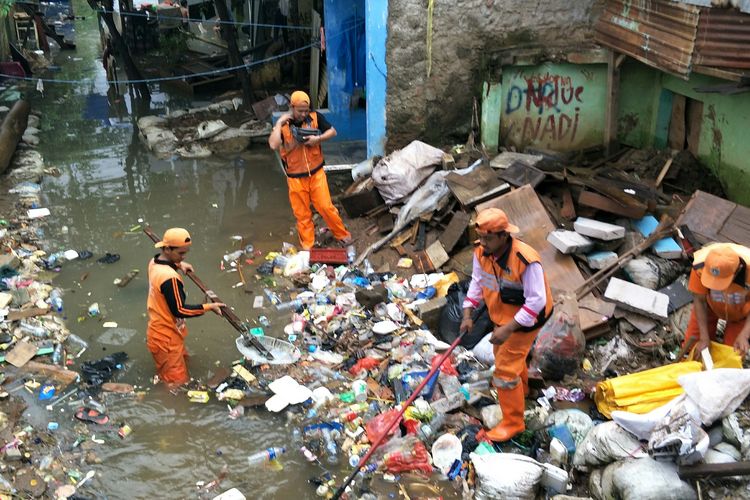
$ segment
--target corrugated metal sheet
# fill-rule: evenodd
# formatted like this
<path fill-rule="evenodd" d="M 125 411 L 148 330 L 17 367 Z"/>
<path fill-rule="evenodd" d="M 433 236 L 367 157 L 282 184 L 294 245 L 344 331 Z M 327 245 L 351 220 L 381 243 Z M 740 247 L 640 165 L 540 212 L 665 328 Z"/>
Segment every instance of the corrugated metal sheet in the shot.
<path fill-rule="evenodd" d="M 607 0 L 605 8 L 595 27 L 595 38 L 597 42 L 657 68 L 686 78 L 690 73 L 700 11 L 698 7 L 665 0 Z"/>
<path fill-rule="evenodd" d="M 695 46 L 694 64 L 711 67 L 741 69 L 745 70 L 750 69 L 750 16 L 733 9 L 705 8 L 701 10 Z"/>

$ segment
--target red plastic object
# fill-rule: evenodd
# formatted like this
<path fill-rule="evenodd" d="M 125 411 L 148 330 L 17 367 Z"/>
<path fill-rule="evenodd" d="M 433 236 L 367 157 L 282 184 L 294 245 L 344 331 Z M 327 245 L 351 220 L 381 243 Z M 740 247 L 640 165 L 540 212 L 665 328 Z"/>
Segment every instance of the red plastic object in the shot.
<path fill-rule="evenodd" d="M 310 263 L 312 264 L 316 263 L 329 264 L 341 264 L 345 265 L 348 264 L 348 260 L 345 248 L 314 248 L 310 250 Z"/>
<path fill-rule="evenodd" d="M 22 66 L 19 62 L 0 62 L 0 75 L 4 76 L 21 77 L 25 77 L 27 76 Z"/>

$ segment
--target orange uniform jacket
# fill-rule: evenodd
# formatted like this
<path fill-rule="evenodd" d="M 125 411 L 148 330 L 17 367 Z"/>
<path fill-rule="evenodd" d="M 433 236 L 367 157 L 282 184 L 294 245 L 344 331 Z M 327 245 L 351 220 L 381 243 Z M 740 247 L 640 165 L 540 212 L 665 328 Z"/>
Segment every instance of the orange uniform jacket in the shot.
<path fill-rule="evenodd" d="M 199 316 L 205 313 L 204 305 L 186 305 L 182 278 L 174 265 L 166 261 L 160 260 L 157 256 L 148 263 L 149 290 L 147 304 L 148 315 L 147 344 L 151 352 L 182 349 L 184 337 L 188 334 L 183 318 Z"/>
<path fill-rule="evenodd" d="M 731 322 L 736 322 L 747 318 L 750 313 L 750 249 L 745 248 L 738 245 L 716 243 L 696 252 L 688 284 L 688 290 L 696 294 L 706 296 L 706 300 L 709 307 L 718 318 Z M 734 281 L 727 290 L 722 291 L 707 289 L 701 282 L 701 276 L 704 269 L 704 261 L 709 249 L 725 245 L 729 245 L 740 255 L 740 269 Z"/>
<path fill-rule="evenodd" d="M 291 132 L 290 123 L 288 122 L 281 127 L 282 145 L 279 150 L 281 156 L 285 167 L 286 175 L 291 178 L 308 177 L 323 168 L 324 163 L 324 159 L 320 143 L 313 146 L 298 145 L 288 151 L 285 146 L 294 144 L 294 139 Z M 302 128 L 311 129 L 318 129 L 318 117 L 316 112 L 310 112 L 307 119 L 303 121 Z"/>
<path fill-rule="evenodd" d="M 491 319 L 495 325 L 504 325 L 510 323 L 524 304 L 523 285 L 520 279 L 528 264 L 541 261 L 539 254 L 530 246 L 514 238 L 513 242 L 507 253 L 501 259 L 497 260 L 492 256 L 485 256 L 481 246 L 476 248 L 475 255 L 481 267 L 481 274 L 479 282 L 482 289 L 482 294 Z M 544 278 L 546 297 L 545 309 L 538 314 L 536 324 L 530 327 L 522 327 L 519 331 L 534 331 L 544 324 L 552 311 L 553 305 L 551 290 L 545 273 Z"/>

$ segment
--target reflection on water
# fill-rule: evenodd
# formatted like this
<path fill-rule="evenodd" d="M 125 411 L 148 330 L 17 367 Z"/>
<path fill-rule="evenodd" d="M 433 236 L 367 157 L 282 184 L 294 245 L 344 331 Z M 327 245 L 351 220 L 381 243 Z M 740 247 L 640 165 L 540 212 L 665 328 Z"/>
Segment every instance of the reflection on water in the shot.
<path fill-rule="evenodd" d="M 285 417 L 252 410 L 239 420 L 228 420 L 226 406 L 214 400 L 204 405 L 191 403 L 150 384 L 154 365 L 145 346 L 146 264 L 156 251 L 149 240 L 135 228 L 140 218 L 151 224 L 158 234 L 169 226 L 184 226 L 192 232 L 194 244 L 188 259 L 201 277 L 244 319 L 254 320 L 260 312 L 251 310 L 253 294 L 231 286 L 239 281 L 237 274 L 219 271 L 221 255 L 238 247 L 231 235 L 241 235 L 263 252 L 278 248 L 283 240 L 296 241 L 288 231 L 294 222 L 287 202 L 285 182 L 269 151 L 264 146 L 234 157 L 199 160 L 158 160 L 139 142 L 129 96 L 109 92 L 100 60 L 99 34 L 87 3 L 75 1 L 76 12 L 87 19 L 76 23 L 78 51 L 60 53 L 56 61 L 62 69 L 50 75 L 60 79 L 87 80 L 73 85 L 46 84 L 43 96 L 31 90 L 33 107 L 42 112 L 41 152 L 48 167 L 57 167 L 62 175 L 44 179 L 45 202 L 52 212 L 44 228 L 53 250 L 70 248 L 95 252 L 92 260 L 68 262 L 54 282 L 65 289 L 65 313 L 70 329 L 92 345 L 80 361 L 102 357 L 115 349 L 128 351 L 131 361 L 118 380 L 142 386 L 147 391 L 142 400 L 120 399 L 108 405 L 114 423 L 127 423 L 134 431 L 127 439 L 103 445 L 94 450 L 104 461 L 93 468 L 101 472 L 87 485 L 85 494 L 109 498 L 180 498 L 197 496 L 196 481 L 212 481 L 225 464 L 230 470 L 219 491 L 236 485 L 251 498 L 314 497 L 306 478 L 321 473 L 292 450 L 282 459 L 285 469 L 280 472 L 261 467 L 249 471 L 244 457 L 265 447 L 290 445 L 290 433 Z M 239 357 L 230 325 L 214 315 L 188 320 L 192 376 L 206 378 L 219 366 L 226 366 Z M 95 341 L 103 334 L 102 321 L 112 321 L 138 332 L 126 345 L 114 348 Z M 190 104 L 154 89 L 151 113 Z M 141 272 L 126 288 L 117 288 L 112 281 L 135 268 Z M 94 260 L 105 252 L 120 253 L 121 259 L 113 264 L 99 264 Z M 92 302 L 99 302 L 102 316 L 88 319 L 85 311 Z M 191 284 L 186 285 L 189 303 L 201 302 L 200 292 Z M 271 331 L 280 331 L 285 323 L 275 318 Z"/>

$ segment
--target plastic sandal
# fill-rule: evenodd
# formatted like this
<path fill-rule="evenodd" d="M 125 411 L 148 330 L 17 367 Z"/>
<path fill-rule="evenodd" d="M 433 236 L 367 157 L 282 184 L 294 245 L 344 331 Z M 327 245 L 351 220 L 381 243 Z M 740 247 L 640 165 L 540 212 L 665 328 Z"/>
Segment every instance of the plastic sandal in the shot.
<path fill-rule="evenodd" d="M 101 425 L 109 423 L 109 417 L 105 415 L 94 409 L 85 407 L 79 407 L 75 413 L 75 417 L 80 420 L 86 422 L 90 422 L 95 423 Z"/>

